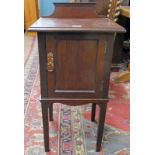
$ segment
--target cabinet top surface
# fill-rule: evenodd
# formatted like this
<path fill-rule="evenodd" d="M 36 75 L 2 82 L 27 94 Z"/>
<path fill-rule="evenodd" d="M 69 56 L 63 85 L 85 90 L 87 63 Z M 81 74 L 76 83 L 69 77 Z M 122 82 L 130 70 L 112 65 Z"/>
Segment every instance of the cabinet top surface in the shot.
<path fill-rule="evenodd" d="M 107 18 L 83 18 L 85 19 L 79 18 L 39 18 L 34 24 L 33 23 L 29 29 L 29 31 L 40 32 L 125 32 L 125 29 L 119 25 Z"/>

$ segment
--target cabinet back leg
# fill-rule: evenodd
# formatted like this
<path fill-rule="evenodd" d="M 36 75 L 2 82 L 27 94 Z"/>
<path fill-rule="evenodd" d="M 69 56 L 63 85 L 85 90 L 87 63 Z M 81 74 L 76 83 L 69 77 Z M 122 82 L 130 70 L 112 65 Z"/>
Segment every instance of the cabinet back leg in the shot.
<path fill-rule="evenodd" d="M 107 103 L 104 103 L 99 105 L 100 109 L 99 116 L 99 123 L 98 121 L 99 125 L 98 123 L 97 137 L 96 148 L 96 152 L 99 152 L 101 148 L 102 141 L 104 128 L 105 120 L 106 111 Z"/>
<path fill-rule="evenodd" d="M 91 117 L 91 121 L 94 122 L 95 122 L 95 118 L 96 110 L 96 104 L 94 103 L 92 103 L 92 108 Z"/>
<path fill-rule="evenodd" d="M 43 102 L 42 104 L 41 102 L 42 110 L 42 114 L 43 126 L 44 140 L 45 152 L 49 152 L 50 151 L 49 146 L 49 129 L 48 114 L 48 104 Z"/>
<path fill-rule="evenodd" d="M 50 121 L 53 121 L 53 103 L 50 103 L 49 106 L 49 113 Z"/>

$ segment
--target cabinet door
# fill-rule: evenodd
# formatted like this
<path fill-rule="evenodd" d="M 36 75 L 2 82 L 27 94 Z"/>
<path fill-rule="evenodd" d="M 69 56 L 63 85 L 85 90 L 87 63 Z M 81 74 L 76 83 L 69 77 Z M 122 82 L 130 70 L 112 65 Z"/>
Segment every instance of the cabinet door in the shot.
<path fill-rule="evenodd" d="M 104 68 L 104 61 L 105 41 L 104 36 L 100 35 L 90 35 L 81 33 L 77 34 L 60 34 L 55 36 L 51 34 L 47 35 L 47 45 L 46 45 L 48 56 L 52 56 L 53 62 L 50 67 L 48 73 L 48 93 L 50 97 L 55 97 L 84 98 L 82 97 L 89 98 L 102 97 L 102 83 Z"/>

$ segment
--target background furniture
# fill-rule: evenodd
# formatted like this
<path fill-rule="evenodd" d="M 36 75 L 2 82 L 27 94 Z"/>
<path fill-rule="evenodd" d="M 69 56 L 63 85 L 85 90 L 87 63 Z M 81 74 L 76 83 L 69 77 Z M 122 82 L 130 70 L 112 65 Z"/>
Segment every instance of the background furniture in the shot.
<path fill-rule="evenodd" d="M 126 17 L 129 18 L 130 18 L 130 6 L 122 6 L 121 9 L 121 15 Z"/>
<path fill-rule="evenodd" d="M 123 42 L 127 40 L 129 40 L 130 36 L 130 22 L 129 17 L 128 19 L 129 15 L 129 10 L 128 13 L 128 17 L 125 17 L 122 13 L 124 12 L 124 8 L 128 8 L 128 11 L 130 7 L 129 4 L 130 6 L 130 1 L 128 0 L 123 0 L 121 4 L 120 13 L 120 15 L 118 17 L 117 23 L 125 28 L 128 31 L 124 34 L 119 34 L 116 36 L 114 48 L 113 58 L 112 60 L 113 64 L 116 64 L 116 69 L 118 65 L 118 69 L 119 67 L 120 69 L 119 64 L 125 63 L 127 62 L 123 62 L 130 58 L 129 53 L 128 56 L 125 48 L 124 50 L 124 46 Z"/>
<path fill-rule="evenodd" d="M 38 0 L 24 0 L 24 30 L 26 31 L 30 26 L 30 24 L 31 26 L 33 22 L 37 20 L 39 16 L 38 7 Z M 34 35 L 34 33 L 29 33 L 30 35 Z"/>
<path fill-rule="evenodd" d="M 118 77 L 115 79 L 115 82 L 119 83 L 124 82 L 128 82 L 130 79 L 130 64 L 128 64 L 128 70 L 124 72 Z M 130 17 L 130 6 L 122 6 L 121 9 L 121 16 L 122 16 L 126 18 L 127 18 L 127 19 L 129 23 Z M 127 32 L 128 32 L 126 36 L 125 37 L 126 39 L 130 39 L 130 28 L 127 24 L 128 28 L 127 26 Z M 128 40 L 125 46 L 129 51 L 130 49 L 130 40 Z"/>
<path fill-rule="evenodd" d="M 49 120 L 48 116 L 50 116 L 50 121 L 53 121 L 53 103 L 58 102 L 73 106 L 81 105 L 91 103 L 93 103 L 92 114 L 92 121 L 95 121 L 95 109 L 96 105 L 99 105 L 100 109 L 98 126 L 96 147 L 96 151 L 100 151 L 103 134 L 105 117 L 108 98 L 108 94 L 110 71 L 114 40 L 115 33 L 121 33 L 125 32 L 124 28 L 115 23 L 109 19 L 108 19 L 96 14 L 94 10 L 95 4 L 93 3 L 55 3 L 55 12 L 50 16 L 41 18 L 30 27 L 29 30 L 38 33 L 38 44 L 39 50 L 40 70 L 41 94 L 41 100 L 44 133 L 45 151 L 47 152 L 50 150 L 49 145 Z"/>

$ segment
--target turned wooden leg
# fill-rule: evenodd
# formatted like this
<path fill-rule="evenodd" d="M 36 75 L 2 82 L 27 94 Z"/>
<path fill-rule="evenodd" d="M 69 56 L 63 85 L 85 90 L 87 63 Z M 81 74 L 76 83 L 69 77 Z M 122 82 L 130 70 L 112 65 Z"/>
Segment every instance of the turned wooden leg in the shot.
<path fill-rule="evenodd" d="M 48 103 L 43 102 L 41 103 L 42 109 L 42 114 L 43 126 L 44 140 L 45 152 L 49 152 L 50 151 L 49 146 L 49 129 L 48 114 Z"/>
<path fill-rule="evenodd" d="M 96 104 L 94 103 L 92 103 L 92 108 L 91 117 L 91 121 L 94 122 L 95 122 L 95 118 L 96 110 Z"/>
<path fill-rule="evenodd" d="M 50 121 L 53 121 L 53 103 L 50 103 L 49 106 L 49 115 Z"/>
<path fill-rule="evenodd" d="M 99 121 L 97 135 L 96 151 L 97 152 L 99 152 L 101 148 L 101 146 L 103 135 L 104 127 L 105 119 L 106 111 L 107 103 L 104 103 L 99 105 L 100 109 L 99 116 Z"/>

